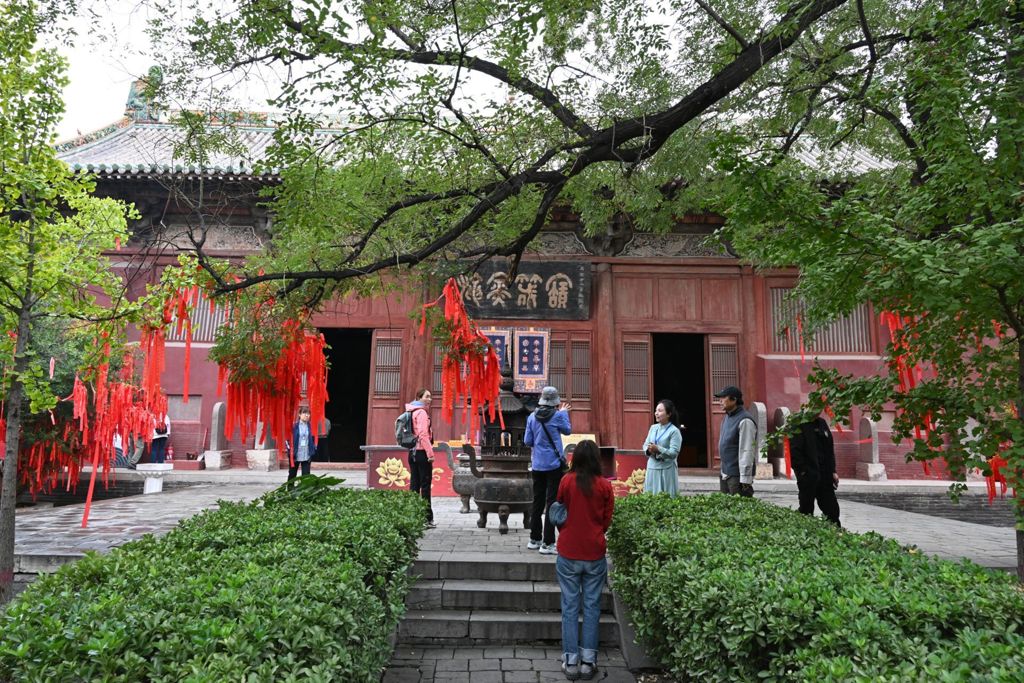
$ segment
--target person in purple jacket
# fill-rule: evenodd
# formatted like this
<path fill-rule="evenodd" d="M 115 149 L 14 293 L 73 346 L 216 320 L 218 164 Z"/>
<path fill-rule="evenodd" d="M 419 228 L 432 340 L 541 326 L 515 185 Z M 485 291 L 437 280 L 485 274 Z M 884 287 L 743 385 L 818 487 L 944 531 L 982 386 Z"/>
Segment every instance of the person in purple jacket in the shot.
<path fill-rule="evenodd" d="M 533 484 L 533 500 L 531 516 L 531 534 L 527 549 L 539 549 L 541 554 L 558 555 L 555 543 L 555 528 L 548 517 L 548 508 L 556 498 L 565 463 L 561 436 L 571 434 L 571 425 L 568 414 L 571 407 L 568 403 L 561 403 L 558 391 L 554 386 L 543 387 L 537 410 L 528 417 L 523 442 L 532 449 L 531 464 Z"/>

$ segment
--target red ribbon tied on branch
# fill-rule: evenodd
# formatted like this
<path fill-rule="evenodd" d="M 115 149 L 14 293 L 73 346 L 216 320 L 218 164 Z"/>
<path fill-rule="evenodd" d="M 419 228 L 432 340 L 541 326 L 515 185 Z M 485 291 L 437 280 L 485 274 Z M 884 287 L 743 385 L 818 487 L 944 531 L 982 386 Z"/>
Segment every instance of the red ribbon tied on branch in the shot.
<path fill-rule="evenodd" d="M 441 330 L 435 330 L 435 337 L 446 335 L 436 339 L 447 349 L 442 362 L 442 419 L 451 424 L 455 403 L 461 398 L 465 398 L 463 420 L 469 411 L 470 428 L 467 436 L 472 443 L 479 428 L 479 410 L 474 409 L 470 412 L 470 406 L 488 406 L 488 420 L 493 422 L 496 414 L 503 430 L 504 423 L 498 400 L 501 380 L 499 362 L 496 352 L 488 339 L 477 327 L 466 311 L 461 292 L 454 278 L 449 278 L 437 300 L 423 306 L 419 331 L 421 335 L 426 331 L 427 311 L 444 300 L 444 314 L 445 324 Z"/>

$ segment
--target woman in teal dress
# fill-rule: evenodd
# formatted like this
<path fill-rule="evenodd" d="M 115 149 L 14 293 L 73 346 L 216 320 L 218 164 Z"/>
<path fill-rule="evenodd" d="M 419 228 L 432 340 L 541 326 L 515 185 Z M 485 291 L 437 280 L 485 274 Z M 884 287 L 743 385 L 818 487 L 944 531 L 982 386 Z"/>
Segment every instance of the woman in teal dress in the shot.
<path fill-rule="evenodd" d="M 671 401 L 666 399 L 658 402 L 655 411 L 656 423 L 652 425 L 644 444 L 644 451 L 648 457 L 644 491 L 651 493 L 667 493 L 671 496 L 678 496 L 678 478 L 677 459 L 682 443 L 682 435 L 678 425 L 679 419 L 675 404 Z"/>

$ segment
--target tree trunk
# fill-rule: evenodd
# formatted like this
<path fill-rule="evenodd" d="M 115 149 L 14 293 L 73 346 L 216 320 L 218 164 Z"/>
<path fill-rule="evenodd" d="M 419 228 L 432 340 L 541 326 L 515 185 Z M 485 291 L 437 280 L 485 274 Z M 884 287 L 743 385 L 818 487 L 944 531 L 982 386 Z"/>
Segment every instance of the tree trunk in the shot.
<path fill-rule="evenodd" d="M 1017 570 L 1019 581 L 1024 585 L 1024 529 L 1017 528 L 1016 532 L 1017 554 Z M 1017 495 L 1024 495 L 1023 493 Z"/>
<path fill-rule="evenodd" d="M 1024 585 L 1024 468 L 1018 463 L 1009 466 L 1009 483 L 1014 487 L 1015 503 L 1016 542 L 1017 550 L 1017 572 L 1019 581 Z M 1017 413 L 1019 420 L 1024 421 L 1024 340 L 1018 331 L 1018 390 Z M 1024 444 L 1014 444 L 1014 448 L 1024 447 Z"/>
<path fill-rule="evenodd" d="M 17 490 L 18 469 L 24 389 L 21 378 L 28 365 L 28 358 L 25 353 L 31 333 L 30 319 L 27 307 L 23 307 L 19 317 L 13 378 L 6 401 L 7 415 L 5 458 L 3 464 L 3 476 L 0 488 L 0 605 L 5 604 L 13 596 L 14 566 L 15 518 L 15 502 Z"/>

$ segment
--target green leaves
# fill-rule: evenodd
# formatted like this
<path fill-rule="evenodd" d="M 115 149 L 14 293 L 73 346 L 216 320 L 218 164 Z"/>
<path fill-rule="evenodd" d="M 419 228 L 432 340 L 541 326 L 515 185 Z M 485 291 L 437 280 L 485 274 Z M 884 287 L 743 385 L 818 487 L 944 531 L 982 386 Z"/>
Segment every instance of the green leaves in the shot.
<path fill-rule="evenodd" d="M 1010 461 L 1011 479 L 1024 463 L 1019 415 L 1024 415 L 1024 377 L 1019 372 L 1024 331 L 1024 220 L 1019 209 L 1024 176 L 1020 143 L 1024 135 L 1019 113 L 1023 99 L 1020 7 L 997 0 L 975 0 L 957 3 L 903 3 L 895 13 L 886 2 L 864 2 L 866 22 L 834 25 L 835 35 L 798 48 L 780 86 L 799 96 L 788 98 L 791 107 L 755 112 L 740 127 L 742 144 L 722 145 L 719 165 L 731 175 L 720 184 L 714 205 L 729 219 L 723 233 L 741 255 L 761 267 L 796 266 L 801 270 L 797 293 L 807 305 L 806 330 L 811 331 L 869 301 L 877 312 L 894 311 L 912 322 L 885 349 L 890 377 L 887 382 L 815 371 L 811 377 L 819 386 L 810 399 L 816 408 L 828 402 L 839 416 L 856 406 L 876 415 L 895 409 L 894 437 L 915 439 L 910 457 L 926 460 L 945 456 L 957 478 L 999 452 Z M 838 159 L 843 148 L 875 154 L 874 169 L 848 168 L 827 162 L 808 166 L 792 158 L 781 159 L 779 131 L 806 132 L 790 151 L 817 150 L 823 159 Z M 865 24 L 875 37 L 874 58 L 838 46 L 862 44 Z M 898 379 L 909 370 L 916 377 L 913 383 Z"/>
<path fill-rule="evenodd" d="M 686 497 L 636 496 L 618 501 L 609 537 L 609 551 L 614 562 L 612 585 L 630 608 L 631 617 L 646 646 L 681 680 L 717 681 L 940 680 L 964 658 L 977 680 L 1012 681 L 1024 664 L 1024 599 L 1011 576 L 966 563 L 958 564 L 914 554 L 877 535 L 841 532 L 827 522 L 759 501 L 716 495 Z"/>
<path fill-rule="evenodd" d="M 326 477 L 302 477 L 297 485 L 283 487 L 250 504 L 221 503 L 221 509 L 190 518 L 162 539 L 148 537 L 101 556 L 92 554 L 31 585 L 0 617 L 0 678 L 23 680 L 177 681 L 182 680 L 377 680 L 392 651 L 388 639 L 402 613 L 409 580 L 406 570 L 414 557 L 425 519 L 424 501 L 408 493 L 332 489 L 337 480 Z"/>

